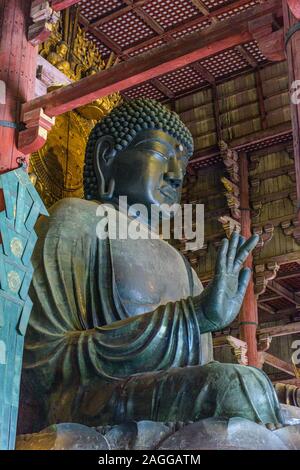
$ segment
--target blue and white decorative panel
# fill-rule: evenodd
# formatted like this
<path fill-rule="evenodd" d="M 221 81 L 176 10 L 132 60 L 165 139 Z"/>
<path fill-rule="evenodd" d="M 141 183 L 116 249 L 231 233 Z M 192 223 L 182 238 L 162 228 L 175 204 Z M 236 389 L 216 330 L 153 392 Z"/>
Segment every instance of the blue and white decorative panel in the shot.
<path fill-rule="evenodd" d="M 31 310 L 32 303 L 28 295 L 28 290 L 31 282 L 33 271 L 31 257 L 37 237 L 34 231 L 34 226 L 39 214 L 49 215 L 37 192 L 31 182 L 26 171 L 22 168 L 0 175 L 0 189 L 3 193 L 5 205 L 5 209 L 0 213 L 0 359 L 0 450 L 13 449 L 15 444 L 18 409 L 24 338 Z"/>

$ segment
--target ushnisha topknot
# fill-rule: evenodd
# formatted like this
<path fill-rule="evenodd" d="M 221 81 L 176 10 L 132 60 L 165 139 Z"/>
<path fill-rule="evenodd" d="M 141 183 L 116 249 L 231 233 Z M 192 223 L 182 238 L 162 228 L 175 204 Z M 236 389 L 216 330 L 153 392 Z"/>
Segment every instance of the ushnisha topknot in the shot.
<path fill-rule="evenodd" d="M 183 145 L 187 152 L 187 158 L 191 157 L 193 153 L 193 139 L 191 133 L 183 123 L 175 112 L 171 111 L 165 106 L 155 100 L 143 98 L 140 98 L 119 104 L 112 112 L 101 121 L 97 123 L 91 132 L 86 146 L 84 172 L 83 176 L 84 184 L 84 197 L 89 200 L 99 198 L 97 179 L 94 169 L 93 152 L 97 139 L 108 134 L 113 137 L 115 144 L 113 152 L 117 153 L 126 149 L 134 138 L 140 131 L 150 129 L 158 129 L 163 131 L 174 137 L 179 143 Z"/>

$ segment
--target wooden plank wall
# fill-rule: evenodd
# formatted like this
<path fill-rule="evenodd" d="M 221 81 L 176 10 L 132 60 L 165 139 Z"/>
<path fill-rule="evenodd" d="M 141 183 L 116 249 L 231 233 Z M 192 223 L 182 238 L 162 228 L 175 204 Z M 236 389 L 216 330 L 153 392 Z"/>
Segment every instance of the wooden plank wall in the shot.
<path fill-rule="evenodd" d="M 222 131 L 222 138 L 229 144 L 234 144 L 251 137 L 263 129 L 275 129 L 291 121 L 289 104 L 287 66 L 285 61 L 267 66 L 258 72 L 247 73 L 217 86 L 217 91 L 220 114 L 220 120 Z M 206 88 L 192 95 L 175 100 L 175 110 L 193 134 L 195 146 L 195 154 L 202 152 L 216 146 L 218 142 L 216 116 L 214 107 L 212 90 Z M 262 90 L 263 102 L 260 98 L 259 86 Z M 260 80 L 256 77 L 259 72 Z"/>
<path fill-rule="evenodd" d="M 250 196 L 253 213 L 253 229 L 264 230 L 268 223 L 274 227 L 273 237 L 254 253 L 254 265 L 263 265 L 275 259 L 280 263 L 287 262 L 291 259 L 300 261 L 300 246 L 294 236 L 296 204 L 295 174 L 292 142 L 286 142 L 264 149 L 257 149 L 249 154 L 250 172 Z M 291 125 L 286 62 L 268 66 L 261 70 L 259 80 L 256 72 L 246 74 L 217 86 L 222 133 L 221 137 L 230 145 L 249 140 L 264 130 L 288 129 Z M 226 172 L 223 162 L 219 160 L 216 164 L 196 168 L 193 175 L 187 176 L 183 193 L 183 202 L 203 203 L 205 207 L 205 246 L 198 252 L 189 252 L 185 253 L 205 286 L 212 275 L 219 243 L 224 234 L 224 230 L 217 218 L 221 215 L 230 215 L 221 178 Z M 218 143 L 216 116 L 212 96 L 212 90 L 206 89 L 192 95 L 176 100 L 175 109 L 192 132 L 195 144 L 195 155 L 209 153 Z M 299 335 L 273 338 L 269 352 L 290 363 L 292 351 L 291 344 Z M 224 362 L 236 362 L 229 346 L 215 348 L 214 359 Z M 281 378 L 285 374 L 265 364 L 264 369 L 275 380 Z M 280 322 L 272 322 L 271 314 L 268 326 L 288 321 L 285 317 Z M 261 87 L 262 102 L 258 88 L 259 82 Z"/>

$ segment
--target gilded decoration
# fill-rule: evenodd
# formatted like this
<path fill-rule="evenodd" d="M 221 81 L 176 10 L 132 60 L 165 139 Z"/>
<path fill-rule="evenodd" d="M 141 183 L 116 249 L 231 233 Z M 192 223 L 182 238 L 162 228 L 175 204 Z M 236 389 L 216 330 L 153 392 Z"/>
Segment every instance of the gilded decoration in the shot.
<path fill-rule="evenodd" d="M 88 136 L 96 121 L 100 120 L 106 115 L 120 102 L 121 98 L 118 93 L 114 93 L 56 118 L 56 122 L 49 134 L 46 144 L 38 152 L 31 154 L 30 165 L 30 178 L 35 181 L 36 187 L 47 207 L 59 200 L 66 197 L 83 197 L 83 182 L 82 178 L 85 149 Z M 40 55 L 72 81 L 76 81 L 110 67 L 116 62 L 113 54 L 106 63 L 102 58 L 94 43 L 87 39 L 84 32 L 78 25 L 78 7 L 73 7 L 63 12 L 60 20 L 53 28 L 51 36 L 40 47 Z M 65 85 L 59 83 L 54 83 L 48 91 Z"/>

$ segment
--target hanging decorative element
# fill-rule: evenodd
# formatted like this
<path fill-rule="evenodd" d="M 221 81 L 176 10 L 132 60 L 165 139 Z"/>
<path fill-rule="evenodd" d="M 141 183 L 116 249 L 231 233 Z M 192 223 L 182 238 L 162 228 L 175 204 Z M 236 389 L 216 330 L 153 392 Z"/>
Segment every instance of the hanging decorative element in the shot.
<path fill-rule="evenodd" d="M 219 141 L 220 152 L 226 169 L 227 175 L 222 177 L 221 181 L 225 189 L 225 196 L 227 201 L 227 205 L 230 211 L 230 216 L 225 214 L 219 217 L 219 221 L 222 225 L 227 237 L 229 238 L 234 230 L 240 232 L 241 228 L 240 221 L 241 216 L 240 209 L 239 169 L 238 160 L 238 153 L 234 150 L 230 149 L 228 145 L 225 141 Z"/>
<path fill-rule="evenodd" d="M 0 214 L 0 349 L 0 449 L 14 449 L 19 401 L 19 393 L 24 337 L 31 310 L 32 303 L 28 295 L 28 290 L 32 279 L 33 269 L 30 259 L 37 237 L 34 231 L 34 226 L 39 214 L 49 215 L 38 194 L 32 184 L 26 170 L 22 167 L 16 170 L 0 175 L 0 189 L 5 208 Z"/>

